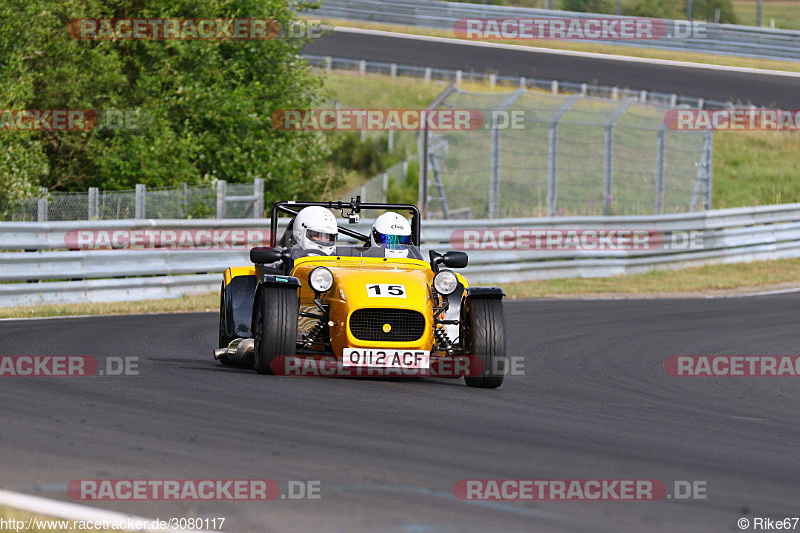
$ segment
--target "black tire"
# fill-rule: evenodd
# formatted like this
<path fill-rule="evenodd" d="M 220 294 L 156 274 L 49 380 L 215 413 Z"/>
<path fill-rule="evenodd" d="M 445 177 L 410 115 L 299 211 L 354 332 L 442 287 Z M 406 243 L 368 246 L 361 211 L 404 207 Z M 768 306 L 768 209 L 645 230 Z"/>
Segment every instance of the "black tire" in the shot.
<path fill-rule="evenodd" d="M 255 368 L 258 374 L 273 374 L 270 365 L 275 357 L 281 355 L 294 355 L 296 350 L 297 326 L 299 310 L 299 303 L 296 289 L 263 285 L 258 288 L 254 308 L 253 332 L 255 343 L 254 350 Z"/>
<path fill-rule="evenodd" d="M 227 300 L 225 297 L 225 285 L 223 280 L 220 295 L 219 333 L 219 338 L 218 340 L 219 348 L 226 348 L 233 339 L 228 337 L 225 333 L 226 329 L 225 324 L 227 313 L 226 314 Z M 223 355 L 218 360 L 223 365 L 229 366 L 233 364 L 227 356 Z"/>
<path fill-rule="evenodd" d="M 483 364 L 483 371 L 480 375 L 472 376 L 465 376 L 466 386 L 480 388 L 497 388 L 503 383 L 505 370 L 506 330 L 503 301 L 499 298 L 467 298 L 465 303 L 461 334 L 468 354 L 480 358 Z"/>

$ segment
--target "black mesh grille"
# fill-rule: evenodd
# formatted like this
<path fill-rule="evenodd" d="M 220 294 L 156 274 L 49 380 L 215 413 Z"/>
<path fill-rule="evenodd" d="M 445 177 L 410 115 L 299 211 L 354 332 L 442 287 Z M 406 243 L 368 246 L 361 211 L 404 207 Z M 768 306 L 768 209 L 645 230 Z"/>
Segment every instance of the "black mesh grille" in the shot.
<path fill-rule="evenodd" d="M 425 330 L 425 320 L 423 315 L 417 311 L 402 309 L 360 309 L 353 312 L 350 319 L 350 329 L 353 336 L 359 340 L 370 341 L 384 341 L 411 342 L 421 338 Z M 388 333 L 383 330 L 385 324 L 389 324 L 391 328 Z"/>

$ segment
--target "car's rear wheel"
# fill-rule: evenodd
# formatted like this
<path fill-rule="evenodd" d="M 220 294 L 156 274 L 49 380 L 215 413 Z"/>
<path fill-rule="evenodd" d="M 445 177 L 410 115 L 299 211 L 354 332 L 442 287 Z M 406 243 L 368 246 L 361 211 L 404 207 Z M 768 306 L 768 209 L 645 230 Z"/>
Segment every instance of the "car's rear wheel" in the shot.
<path fill-rule="evenodd" d="M 467 298 L 462 317 L 462 324 L 461 335 L 466 353 L 479 359 L 483 367 L 479 373 L 474 369 L 474 365 L 470 365 L 470 372 L 476 375 L 465 376 L 465 381 L 468 386 L 480 388 L 498 388 L 503 382 L 505 370 L 506 330 L 503 302 L 501 298 Z"/>
<path fill-rule="evenodd" d="M 278 356 L 288 356 L 296 354 L 297 323 L 299 311 L 299 305 L 296 287 L 287 288 L 263 285 L 258 288 L 254 310 L 253 332 L 255 343 L 254 349 L 255 368 L 258 374 L 273 374 L 270 364 Z"/>
<path fill-rule="evenodd" d="M 225 296 L 225 286 L 224 280 L 221 287 L 220 300 L 219 329 L 219 348 L 227 348 L 229 344 L 233 339 L 226 334 L 226 328 L 225 326 L 227 318 L 227 300 Z M 218 359 L 222 365 L 232 365 L 232 362 L 225 354 Z"/>

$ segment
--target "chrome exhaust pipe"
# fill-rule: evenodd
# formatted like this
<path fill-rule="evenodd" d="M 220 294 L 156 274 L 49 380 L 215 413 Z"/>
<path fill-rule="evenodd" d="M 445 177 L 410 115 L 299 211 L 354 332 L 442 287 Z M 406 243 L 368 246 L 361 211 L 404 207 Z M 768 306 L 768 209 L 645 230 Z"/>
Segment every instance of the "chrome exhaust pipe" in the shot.
<path fill-rule="evenodd" d="M 246 339 L 238 338 L 230 342 L 227 348 L 214 349 L 214 358 L 217 360 L 224 355 L 234 364 L 241 365 L 252 365 L 254 362 L 254 339 L 250 338 Z"/>

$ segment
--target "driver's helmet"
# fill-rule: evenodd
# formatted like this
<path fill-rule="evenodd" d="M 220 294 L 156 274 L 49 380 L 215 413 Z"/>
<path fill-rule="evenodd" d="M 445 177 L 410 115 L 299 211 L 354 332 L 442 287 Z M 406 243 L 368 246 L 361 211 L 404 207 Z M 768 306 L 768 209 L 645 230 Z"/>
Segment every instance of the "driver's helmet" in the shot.
<path fill-rule="evenodd" d="M 386 257 L 408 257 L 408 253 L 411 242 L 411 227 L 407 219 L 395 212 L 390 211 L 377 217 L 373 224 L 370 237 L 371 241 L 371 245 L 384 248 Z"/>
<path fill-rule="evenodd" d="M 335 216 L 331 211 L 320 206 L 311 206 L 303 209 L 296 215 L 293 225 L 293 239 L 297 246 L 304 250 L 317 250 L 327 255 L 331 255 L 334 251 L 338 234 L 338 228 Z"/>

